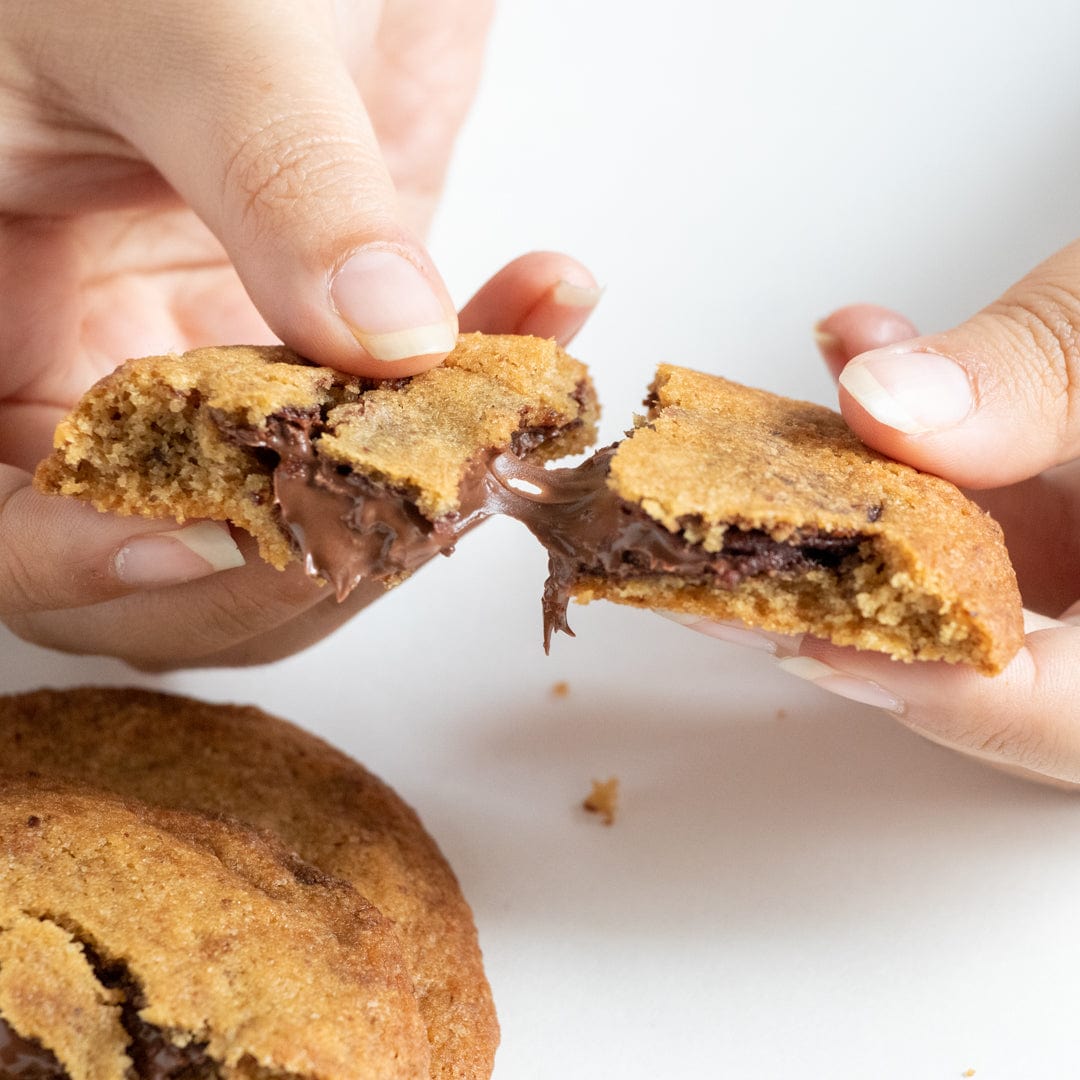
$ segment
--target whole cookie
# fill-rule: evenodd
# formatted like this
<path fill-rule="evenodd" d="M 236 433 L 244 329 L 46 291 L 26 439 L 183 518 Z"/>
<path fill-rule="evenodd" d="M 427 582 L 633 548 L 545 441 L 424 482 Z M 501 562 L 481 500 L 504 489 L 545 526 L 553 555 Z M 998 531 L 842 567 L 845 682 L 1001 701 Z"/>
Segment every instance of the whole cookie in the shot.
<path fill-rule="evenodd" d="M 452 872 L 412 811 L 384 784 L 352 760 L 310 734 L 254 708 L 210 704 L 148 691 L 89 688 L 66 691 L 46 691 L 0 698 L 0 776 L 34 771 L 46 779 L 74 782 L 159 807 L 228 816 L 272 834 L 320 873 L 349 882 L 388 923 L 426 1035 L 432 1078 L 466 1080 L 490 1076 L 498 1037 L 498 1028 L 471 915 Z"/>
<path fill-rule="evenodd" d="M 42 1075 L 84 1080 L 125 1080 L 129 1077 L 189 1077 L 426 1078 L 431 1051 L 390 922 L 350 886 L 304 863 L 268 836 L 236 823 L 186 811 L 167 811 L 78 786 L 0 777 L 0 1063 L 4 1077 Z"/>

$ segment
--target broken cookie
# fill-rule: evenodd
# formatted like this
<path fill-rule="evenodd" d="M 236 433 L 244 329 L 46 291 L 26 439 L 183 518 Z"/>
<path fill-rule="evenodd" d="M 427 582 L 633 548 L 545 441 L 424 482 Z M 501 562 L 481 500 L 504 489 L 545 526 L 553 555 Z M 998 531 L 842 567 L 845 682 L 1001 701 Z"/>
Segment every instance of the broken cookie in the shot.
<path fill-rule="evenodd" d="M 437 553 L 450 551 L 456 539 L 478 521 L 485 494 L 487 459 L 502 450 L 538 462 L 584 450 L 594 439 L 597 407 L 586 369 L 552 342 L 535 338 L 465 334 L 442 366 L 411 378 L 376 383 L 310 364 L 281 347 L 228 347 L 129 361 L 92 388 L 57 430 L 54 453 L 39 466 L 35 480 L 40 490 L 85 498 L 102 510 L 164 517 L 228 520 L 254 535 L 264 559 L 279 568 L 301 557 L 309 573 L 331 582 L 341 599 L 364 577 L 396 583 Z"/>
<path fill-rule="evenodd" d="M 418 1080 L 428 1077 L 429 1044 L 391 923 L 349 885 L 305 863 L 269 836 L 236 822 L 187 811 L 161 809 L 76 785 L 10 777 L 0 779 L 0 1055 L 4 1076 L 89 1080 L 282 1076 L 301 1078 L 396 1077 Z"/>
<path fill-rule="evenodd" d="M 364 576 L 395 582 L 489 515 L 504 514 L 520 519 L 548 549 L 551 570 L 544 594 L 545 646 L 555 630 L 567 631 L 566 602 L 600 599 L 742 622 L 781 633 L 807 633 L 903 660 L 947 660 L 995 674 L 1015 654 L 1023 637 L 1019 593 L 998 525 L 953 486 L 866 449 L 835 412 L 669 365 L 660 366 L 645 416 L 624 441 L 599 451 L 575 469 L 544 468 L 550 458 L 582 449 L 592 436 L 596 409 L 585 370 L 549 342 L 470 335 L 447 362 L 449 367 L 390 384 L 360 386 L 326 369 L 307 367 L 279 350 L 253 366 L 253 350 L 216 350 L 213 365 L 203 356 L 133 361 L 99 384 L 58 430 L 55 454 L 38 469 L 39 488 L 88 498 L 102 509 L 227 518 L 256 534 L 265 557 L 278 566 L 297 556 L 344 595 Z M 240 379 L 204 384 L 208 365 L 216 372 L 230 364 L 243 369 Z M 209 475 L 214 497 L 191 498 L 192 488 L 206 489 Z M 177 437 L 168 416 L 184 417 Z"/>
<path fill-rule="evenodd" d="M 576 470 L 544 470 L 503 462 L 503 469 L 541 494 L 515 493 L 515 511 L 548 547 L 551 570 L 544 597 L 547 628 L 564 629 L 566 599 L 601 599 L 743 623 L 786 634 L 810 633 L 838 644 L 879 651 L 901 660 L 943 660 L 971 665 L 990 675 L 1000 670 L 1021 646 L 1023 631 L 1020 596 L 999 525 L 951 484 L 886 458 L 865 447 L 835 412 L 682 368 L 662 364 L 647 402 L 648 414 L 625 440 L 596 454 Z"/>

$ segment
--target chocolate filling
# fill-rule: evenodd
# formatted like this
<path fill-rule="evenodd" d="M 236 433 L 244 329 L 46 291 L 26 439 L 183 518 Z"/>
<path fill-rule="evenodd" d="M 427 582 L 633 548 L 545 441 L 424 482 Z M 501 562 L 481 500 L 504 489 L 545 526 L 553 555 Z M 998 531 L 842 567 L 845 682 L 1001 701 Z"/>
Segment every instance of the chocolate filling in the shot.
<path fill-rule="evenodd" d="M 215 418 L 224 435 L 235 443 L 252 448 L 272 470 L 274 502 L 303 559 L 308 574 L 329 581 L 341 601 L 364 579 L 384 579 L 410 573 L 437 554 L 450 555 L 458 538 L 490 513 L 487 509 L 490 490 L 501 487 L 486 469 L 486 460 L 469 470 L 461 486 L 461 511 L 436 522 L 429 521 L 414 505 L 415 492 L 381 485 L 345 466 L 320 457 L 316 446 L 325 422 L 316 414 L 293 412 L 274 415 L 259 430 L 234 426 L 219 416 Z"/>
<path fill-rule="evenodd" d="M 759 529 L 727 528 L 721 550 L 712 552 L 663 526 L 635 505 L 620 498 L 606 483 L 616 446 L 604 448 L 575 468 L 547 469 L 520 461 L 520 455 L 560 433 L 556 428 L 530 428 L 518 433 L 509 450 L 491 449 L 479 455 L 466 471 L 459 489 L 459 511 L 433 522 L 424 517 L 415 506 L 415 492 L 383 485 L 318 455 L 318 441 L 325 422 L 319 414 L 294 412 L 275 414 L 259 429 L 238 427 L 221 415 L 214 417 L 226 438 L 254 450 L 273 472 L 274 501 L 310 574 L 331 582 L 341 600 L 364 578 L 383 579 L 410 573 L 437 553 L 450 554 L 458 538 L 490 515 L 505 514 L 522 522 L 547 549 L 550 570 L 543 594 L 545 650 L 555 630 L 571 634 L 565 614 L 575 583 L 589 577 L 624 580 L 668 573 L 695 584 L 731 589 L 747 578 L 763 574 L 793 576 L 820 568 L 835 570 L 858 551 L 861 535 L 803 530 L 781 543 Z M 689 519 L 680 523 L 684 529 L 701 523 Z"/>
<path fill-rule="evenodd" d="M 133 1064 L 129 1074 L 138 1080 L 217 1080 L 220 1074 L 216 1063 L 205 1054 L 205 1044 L 193 1042 L 179 1048 L 168 1041 L 161 1030 L 145 1022 L 138 1016 L 140 993 L 122 965 L 99 966 L 95 965 L 95 971 L 104 986 L 121 989 L 125 996 L 121 1008 L 121 1022 L 130 1039 L 125 1049 Z M 69 1074 L 53 1053 L 34 1040 L 26 1039 L 18 1033 L 0 1016 L 0 1080 L 69 1080 Z"/>
<path fill-rule="evenodd" d="M 5 1080 L 69 1080 L 67 1072 L 52 1052 L 42 1046 L 38 1042 L 21 1037 L 4 1018 L 0 1016 L 0 1079 Z"/>
<path fill-rule="evenodd" d="M 98 980 L 106 988 L 119 990 L 122 994 L 120 1021 L 130 1040 L 125 1050 L 133 1062 L 128 1074 L 135 1080 L 218 1080 L 220 1073 L 217 1063 L 205 1053 L 205 1044 L 193 1041 L 182 1047 L 172 1044 L 160 1029 L 144 1021 L 138 1014 L 145 1004 L 141 989 L 122 962 L 104 962 L 89 946 L 83 944 L 83 948 Z M 69 1074 L 53 1053 L 35 1041 L 19 1035 L 5 1019 L 0 1016 L 0 1080 L 69 1080 Z"/>
<path fill-rule="evenodd" d="M 130 1040 L 125 1050 L 133 1063 L 131 1074 L 140 1080 L 218 1080 L 220 1073 L 216 1062 L 206 1054 L 206 1044 L 192 1041 L 183 1046 L 178 1046 L 169 1041 L 162 1030 L 144 1021 L 138 1013 L 146 1004 L 142 990 L 122 961 L 105 962 L 87 944 L 83 948 L 99 981 L 106 988 L 119 990 L 122 995 L 120 1021 Z"/>
<path fill-rule="evenodd" d="M 760 530 L 726 529 L 722 549 L 713 553 L 662 526 L 639 507 L 620 498 L 606 483 L 616 445 L 599 451 L 576 468 L 547 470 L 526 464 L 504 454 L 493 458 L 489 469 L 505 483 L 498 511 L 520 520 L 546 548 L 550 560 L 543 596 L 545 650 L 555 630 L 574 635 L 566 620 L 567 605 L 576 582 L 593 576 L 619 581 L 665 574 L 675 575 L 687 582 L 731 589 L 746 578 L 762 574 L 799 575 L 819 567 L 834 569 L 858 551 L 859 537 L 805 530 L 785 542 L 777 542 Z M 684 528 L 697 522 L 683 521 Z"/>

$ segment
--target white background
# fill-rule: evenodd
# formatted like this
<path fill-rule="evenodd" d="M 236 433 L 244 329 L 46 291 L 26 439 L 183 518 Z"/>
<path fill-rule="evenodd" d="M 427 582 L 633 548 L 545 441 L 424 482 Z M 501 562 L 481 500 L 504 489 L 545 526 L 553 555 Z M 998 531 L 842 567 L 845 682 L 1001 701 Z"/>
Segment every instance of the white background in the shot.
<path fill-rule="evenodd" d="M 578 640 L 559 639 L 546 659 L 539 645 L 544 554 L 518 526 L 497 520 L 319 647 L 270 668 L 142 677 L 113 662 L 65 658 L 0 638 L 1 690 L 85 682 L 153 685 L 217 700 L 253 701 L 325 735 L 384 775 L 417 807 L 450 858 L 474 907 L 503 1026 L 497 1080 L 748 1076 L 951 1080 L 973 1067 L 979 1080 L 1072 1077 L 1080 1072 L 1080 803 L 997 775 L 910 736 L 884 717 L 785 678 L 764 658 L 697 637 L 644 612 L 601 606 L 570 611 Z M 835 399 L 811 342 L 811 325 L 838 304 L 863 298 L 902 308 L 927 331 L 959 321 L 1080 231 L 1080 5 L 1061 3 L 862 2 L 747 3 L 506 0 L 496 26 L 484 84 L 457 157 L 432 249 L 461 300 L 497 266 L 528 248 L 563 248 L 586 260 L 608 291 L 574 351 L 591 364 L 605 405 L 604 438 L 627 426 L 658 360 L 673 360 L 828 404 Z M 576 808 L 595 776 L 622 779 L 622 811 L 612 829 Z"/>

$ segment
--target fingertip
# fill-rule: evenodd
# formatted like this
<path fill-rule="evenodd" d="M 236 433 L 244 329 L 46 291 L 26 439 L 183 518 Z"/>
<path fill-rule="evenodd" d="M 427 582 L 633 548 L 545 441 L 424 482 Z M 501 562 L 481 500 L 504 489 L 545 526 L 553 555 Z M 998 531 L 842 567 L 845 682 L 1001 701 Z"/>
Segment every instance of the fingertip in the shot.
<path fill-rule="evenodd" d="M 601 298 L 603 290 L 598 285 L 587 286 L 575 284 L 565 279 L 561 279 L 538 299 L 533 308 L 521 319 L 516 332 L 546 338 L 553 338 L 561 345 L 568 345 L 588 320 Z"/>
<path fill-rule="evenodd" d="M 1001 486 L 1024 478 L 1023 464 L 1005 451 L 1007 436 L 986 409 L 981 408 L 978 392 L 965 368 L 933 345 L 933 339 L 920 339 L 860 354 L 845 365 L 839 376 L 839 407 L 846 422 L 863 443 L 882 454 L 966 488 L 975 489 Z"/>
<path fill-rule="evenodd" d="M 211 521 L 197 521 L 173 530 L 166 530 L 134 536 L 122 543 L 114 552 L 111 559 L 112 572 L 121 585 L 133 588 L 156 588 L 179 584 L 245 565 L 246 560 L 225 524 Z"/>
<path fill-rule="evenodd" d="M 460 320 L 463 331 L 480 330 L 491 333 L 515 333 L 554 338 L 561 344 L 566 345 L 584 324 L 603 293 L 594 276 L 583 264 L 569 256 L 555 252 L 532 252 L 517 258 L 499 271 L 482 286 L 462 310 Z"/>
<path fill-rule="evenodd" d="M 840 308 L 818 322 L 814 328 L 815 336 L 824 341 L 845 363 L 861 353 L 896 344 L 918 336 L 918 331 L 912 322 L 903 315 L 889 308 L 865 303 L 858 303 Z"/>
<path fill-rule="evenodd" d="M 335 366 L 351 373 L 374 378 L 393 378 L 417 374 L 440 364 L 455 346 L 459 321 L 446 287 L 424 251 L 417 253 L 373 243 L 354 251 L 334 274 L 329 287 L 331 306 L 359 347 L 339 359 Z"/>

